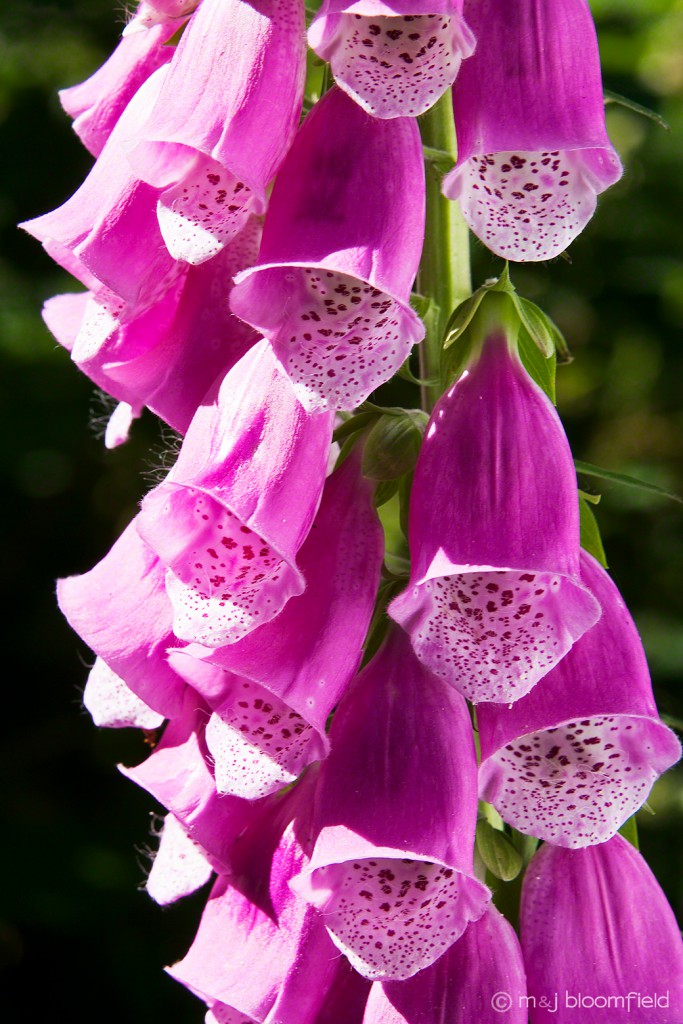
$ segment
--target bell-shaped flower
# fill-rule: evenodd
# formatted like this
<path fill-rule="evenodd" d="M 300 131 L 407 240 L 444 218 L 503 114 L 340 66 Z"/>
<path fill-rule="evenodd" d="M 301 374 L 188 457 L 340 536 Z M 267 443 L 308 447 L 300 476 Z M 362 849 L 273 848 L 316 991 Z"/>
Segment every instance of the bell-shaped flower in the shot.
<path fill-rule="evenodd" d="M 168 43 L 178 26 L 172 22 L 166 22 L 124 37 L 109 59 L 87 81 L 60 91 L 59 96 L 64 110 L 74 119 L 73 128 L 87 149 L 95 156 L 99 156 L 121 115 L 137 91 L 153 72 L 171 59 L 175 48 Z"/>
<path fill-rule="evenodd" d="M 213 871 L 212 865 L 198 845 L 193 841 L 173 814 L 169 814 L 165 817 L 159 837 L 159 846 L 154 858 L 145 886 L 146 890 L 152 899 L 161 906 L 166 906 L 202 887 L 209 879 Z"/>
<path fill-rule="evenodd" d="M 128 141 L 129 159 L 138 176 L 161 190 L 157 216 L 168 250 L 177 259 L 197 264 L 215 255 L 240 230 L 250 213 L 264 213 L 268 186 L 291 144 L 302 109 L 305 63 L 304 10 L 302 0 L 268 0 L 255 6 L 242 0 L 203 0 L 183 33 L 155 108 Z"/>
<path fill-rule="evenodd" d="M 252 802 L 229 796 L 221 796 L 217 793 L 211 758 L 205 743 L 205 725 L 211 712 L 196 692 L 187 687 L 181 712 L 168 723 L 158 744 L 144 761 L 133 767 L 118 766 L 121 773 L 151 794 L 177 821 L 186 835 L 197 845 L 214 870 L 223 873 L 231 871 L 234 842 L 254 816 L 260 812 L 263 802 Z M 183 845 L 172 841 L 165 853 L 160 873 L 168 874 L 173 869 L 170 861 L 183 852 Z"/>
<path fill-rule="evenodd" d="M 307 823 L 313 778 L 309 774 L 295 789 L 264 806 L 240 837 L 233 850 L 233 873 L 218 879 L 206 907 L 195 940 L 185 958 L 168 970 L 171 975 L 206 1001 L 218 1021 L 266 1021 L 270 1024 L 319 1024 L 332 997 L 341 989 L 349 998 L 349 1016 L 338 1021 L 354 1021 L 352 1006 L 367 995 L 368 984 L 354 974 L 330 941 L 316 912 L 293 892 L 288 883 L 308 862 Z"/>
<path fill-rule="evenodd" d="M 475 755 L 470 720 L 464 699 L 426 670 L 413 656 L 407 637 L 393 626 L 390 636 L 347 693 L 335 715 L 330 735 L 331 753 L 322 764 L 315 797 L 314 832 L 317 837 L 309 866 L 292 883 L 298 893 L 320 910 L 334 943 L 364 977 L 403 980 L 431 965 L 462 933 L 469 922 L 482 916 L 491 893 L 473 874 L 473 845 L 477 807 Z"/>
<path fill-rule="evenodd" d="M 360 474 L 360 451 L 353 452 L 326 483 L 320 509 L 297 560 L 307 588 L 302 595 L 292 598 L 277 617 L 230 646 L 212 651 L 195 644 L 171 653 L 171 664 L 206 700 L 213 711 L 206 727 L 206 742 L 214 761 L 218 791 L 252 799 L 263 796 L 295 780 L 307 764 L 325 757 L 329 749 L 325 723 L 360 664 L 364 640 L 374 608 L 384 550 L 384 535 L 372 502 L 372 486 Z"/>
<path fill-rule="evenodd" d="M 603 606 L 600 621 L 532 691 L 510 709 L 495 705 L 480 705 L 477 715 L 481 746 L 480 795 L 494 805 L 504 819 L 520 831 L 559 845 L 573 848 L 606 842 L 644 802 L 656 778 L 678 760 L 682 749 L 676 737 L 658 718 L 644 652 L 635 626 L 616 587 L 605 570 L 589 554 L 582 552 L 582 578 Z"/>
<path fill-rule="evenodd" d="M 521 949 L 514 929 L 492 905 L 480 919 L 469 924 L 461 937 L 433 964 L 406 981 L 374 983 L 362 1024 L 486 1024 L 528 1024 L 525 972 Z"/>
<path fill-rule="evenodd" d="M 448 198 L 458 200 L 467 224 L 490 249 L 506 259 L 521 261 L 547 260 L 561 253 L 583 229 L 595 211 L 597 195 L 618 180 L 622 172 L 621 163 L 606 134 L 599 56 L 594 25 L 587 0 L 468 0 L 465 14 L 477 40 L 476 53 L 462 67 L 453 96 L 458 152 L 456 168 L 444 179 L 443 190 Z"/>
<path fill-rule="evenodd" d="M 521 906 L 521 942 L 527 970 L 531 1024 L 628 1024 L 678 1024 L 683 1018 L 683 944 L 678 924 L 662 890 L 640 853 L 620 835 L 607 842 L 576 852 L 545 844 L 532 859 L 524 877 Z"/>
<path fill-rule="evenodd" d="M 155 730 L 163 724 L 164 716 L 150 708 L 127 685 L 101 658 L 97 657 L 89 675 L 83 694 L 83 704 L 91 716 L 95 725 L 99 727 L 116 728 L 132 727 L 147 730 Z"/>
<path fill-rule="evenodd" d="M 216 647 L 239 640 L 253 629 L 275 617 L 290 598 L 304 591 L 305 582 L 295 558 L 312 524 L 322 492 L 331 440 L 332 415 L 313 416 L 305 413 L 265 339 L 253 347 L 211 391 L 189 427 L 177 461 L 167 478 L 145 498 L 136 524 L 140 535 L 166 566 L 166 589 L 174 608 L 173 631 L 178 638 Z"/>
<path fill-rule="evenodd" d="M 98 297 L 98 323 L 89 329 L 89 338 L 106 338 L 116 326 L 140 315 L 162 298 L 185 269 L 171 257 L 163 242 L 156 214 L 157 190 L 139 180 L 132 172 L 121 143 L 152 108 L 167 69 L 165 64 L 145 82 L 124 111 L 85 182 L 67 202 L 56 210 L 23 224 L 24 228 L 41 242 L 47 253 Z"/>
<path fill-rule="evenodd" d="M 75 631 L 116 676 L 120 677 L 128 688 L 149 707 L 163 716 L 171 718 L 181 711 L 186 684 L 168 665 L 166 650 L 179 642 L 172 635 L 172 608 L 165 591 L 165 570 L 154 553 L 142 542 L 133 520 L 106 556 L 86 574 L 60 580 L 57 589 L 59 607 Z M 102 681 L 100 670 L 96 662 L 94 687 L 97 704 L 103 698 L 96 695 Z"/>
<path fill-rule="evenodd" d="M 476 42 L 463 17 L 463 0 L 394 0 L 390 4 L 382 0 L 324 0 L 308 31 L 309 44 L 319 57 L 329 62 L 336 83 L 365 110 L 375 117 L 417 116 L 427 111 L 453 83 L 458 73 L 462 59 L 471 56 Z"/>
<path fill-rule="evenodd" d="M 185 433 L 195 413 L 216 377 L 221 376 L 259 339 L 256 333 L 230 312 L 228 299 L 234 273 L 254 261 L 260 238 L 260 222 L 253 217 L 235 239 L 216 257 L 198 267 L 191 267 L 163 297 L 142 315 L 113 329 L 108 337 L 103 336 L 98 300 L 90 293 L 59 295 L 47 301 L 43 311 L 44 320 L 58 341 L 69 351 L 74 362 L 103 390 L 128 406 L 130 419 L 139 415 L 145 405 L 177 431 Z M 127 431 L 123 430 L 116 440 L 125 440 Z"/>
<path fill-rule="evenodd" d="M 568 443 L 555 409 L 521 364 L 516 346 L 516 329 L 501 327 L 495 302 L 482 311 L 482 343 L 476 344 L 470 366 L 435 406 L 418 459 L 410 501 L 411 578 L 407 589 L 392 602 L 388 613 L 410 633 L 415 652 L 424 664 L 475 703 L 486 700 L 509 704 L 526 694 L 597 620 L 600 606 L 579 579 L 579 512 L 576 476 Z"/>
<path fill-rule="evenodd" d="M 297 396 L 307 409 L 348 409 L 356 406 L 400 367 L 414 344 L 424 337 L 424 327 L 407 302 L 418 266 L 424 235 L 424 165 L 418 128 L 414 119 L 404 118 L 383 121 L 371 118 L 340 90 L 333 88 L 317 103 L 300 130 L 276 180 L 266 217 L 258 266 L 238 274 L 230 302 L 234 312 L 268 337 L 280 362 L 292 380 Z"/>

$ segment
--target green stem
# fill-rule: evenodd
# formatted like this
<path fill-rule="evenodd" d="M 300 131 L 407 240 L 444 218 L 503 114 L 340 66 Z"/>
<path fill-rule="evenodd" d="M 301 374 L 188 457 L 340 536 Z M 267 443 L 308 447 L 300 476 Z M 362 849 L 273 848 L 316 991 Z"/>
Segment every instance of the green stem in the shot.
<path fill-rule="evenodd" d="M 469 232 L 457 203 L 446 199 L 441 193 L 441 173 L 429 159 L 426 163 L 426 220 L 425 243 L 418 278 L 418 291 L 432 300 L 436 307 L 426 317 L 427 334 L 420 348 L 420 377 L 425 381 L 440 380 L 441 352 L 444 330 L 453 308 L 472 293 L 469 250 Z M 438 150 L 456 159 L 456 143 L 450 90 L 420 120 L 423 144 L 430 151 Z M 429 413 L 440 396 L 442 388 L 437 384 L 422 386 L 422 406 Z"/>

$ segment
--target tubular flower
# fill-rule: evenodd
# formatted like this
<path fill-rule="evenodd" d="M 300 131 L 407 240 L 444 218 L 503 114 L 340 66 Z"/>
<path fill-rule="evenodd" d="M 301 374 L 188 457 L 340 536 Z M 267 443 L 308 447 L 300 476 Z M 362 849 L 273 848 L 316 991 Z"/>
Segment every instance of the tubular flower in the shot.
<path fill-rule="evenodd" d="M 172 633 L 172 608 L 165 591 L 165 570 L 154 553 L 141 540 L 133 520 L 102 561 L 84 575 L 59 580 L 57 591 L 59 607 L 72 627 L 116 677 L 146 705 L 164 717 L 172 717 L 181 712 L 186 684 L 171 668 L 166 657 L 166 649 L 178 643 Z M 106 684 L 103 667 L 97 661 L 87 688 L 97 705 L 103 699 L 102 684 Z M 101 707 L 95 714 L 108 717 L 110 713 Z"/>
<path fill-rule="evenodd" d="M 680 758 L 681 747 L 673 732 L 659 721 L 643 649 L 635 626 L 611 578 L 589 554 L 581 552 L 582 578 L 603 606 L 602 619 L 531 692 L 508 710 L 492 704 L 477 708 L 481 747 L 480 793 L 514 827 L 560 846 L 575 848 L 608 841 L 646 799 L 654 780 Z"/>
<path fill-rule="evenodd" d="M 514 929 L 494 907 L 490 906 L 480 919 L 469 924 L 461 937 L 433 964 L 406 981 L 374 983 L 362 1024 L 497 1024 L 527 1024 L 526 981 L 521 949 Z M 495 999 L 508 996 L 508 1003 L 496 1004 Z"/>
<path fill-rule="evenodd" d="M 640 853 L 618 834 L 605 843 L 575 852 L 545 844 L 534 857 L 524 877 L 521 910 L 521 940 L 528 976 L 531 1024 L 574 1024 L 578 1015 L 583 1024 L 678 1024 L 683 1018 L 683 944 L 677 923 L 662 891 Z"/>
<path fill-rule="evenodd" d="M 448 198 L 458 200 L 468 225 L 489 248 L 506 259 L 525 261 L 545 260 L 560 254 L 583 229 L 595 211 L 597 195 L 620 178 L 622 165 L 606 134 L 598 47 L 591 12 L 585 0 L 467 0 L 464 13 L 478 41 L 475 55 L 464 64 L 453 95 L 458 154 L 456 168 L 444 179 L 443 190 Z"/>
<path fill-rule="evenodd" d="M 364 977 L 403 980 L 431 965 L 462 934 L 468 923 L 481 917 L 491 894 L 473 875 L 473 841 L 477 807 L 475 758 L 469 716 L 463 699 L 422 667 L 412 654 L 406 636 L 396 629 L 352 686 L 336 712 L 330 735 L 331 753 L 322 764 L 315 798 L 314 831 L 317 837 L 309 866 L 292 883 L 298 893 L 320 910 L 334 943 Z"/>
<path fill-rule="evenodd" d="M 145 498 L 136 524 L 140 535 L 166 566 L 166 589 L 174 609 L 173 631 L 177 637 L 215 647 L 234 642 L 277 615 L 289 598 L 303 592 L 305 583 L 295 559 L 315 516 L 322 491 L 331 439 L 332 417 L 306 415 L 265 340 L 254 346 L 213 389 L 191 423 L 176 463 L 166 479 Z"/>
<path fill-rule="evenodd" d="M 50 256 L 96 295 L 97 307 L 92 312 L 92 322 L 80 328 L 90 344 L 108 337 L 117 325 L 138 317 L 161 299 L 183 273 L 184 267 L 172 258 L 164 245 L 156 215 L 157 190 L 138 180 L 131 170 L 122 147 L 122 140 L 146 115 L 153 105 L 167 68 L 164 64 L 142 85 L 123 113 L 86 180 L 73 196 L 59 209 L 23 224 L 24 228 L 41 242 Z"/>
<path fill-rule="evenodd" d="M 206 727 L 206 741 L 214 761 L 218 791 L 255 799 L 293 782 L 307 764 L 326 756 L 330 747 L 325 730 L 327 720 L 356 671 L 362 655 L 362 646 L 373 611 L 383 553 L 383 532 L 372 503 L 372 488 L 359 474 L 360 454 L 352 454 L 327 482 L 318 514 L 297 561 L 307 584 L 305 593 L 291 599 L 276 618 L 230 646 L 212 652 L 195 644 L 171 654 L 171 665 L 202 695 L 213 710 Z"/>
<path fill-rule="evenodd" d="M 314 777 L 308 776 L 291 792 L 265 805 L 235 843 L 232 875 L 219 877 L 204 912 L 195 941 L 184 959 L 169 969 L 169 973 L 208 1003 L 216 1020 L 271 1022 L 275 1024 L 317 1024 L 326 1003 L 339 987 L 358 1001 L 357 988 L 363 1000 L 368 984 L 353 976 L 347 963 L 336 952 L 314 910 L 291 890 L 288 881 L 307 864 L 307 806 Z"/>
<path fill-rule="evenodd" d="M 145 405 L 177 431 L 185 433 L 197 409 L 217 376 L 226 373 L 258 339 L 255 332 L 230 312 L 228 301 L 233 273 L 254 261 L 260 238 L 260 222 L 254 217 L 219 255 L 198 267 L 189 267 L 162 299 L 140 316 L 119 326 L 114 323 L 112 333 L 104 337 L 99 325 L 98 300 L 92 293 L 58 295 L 46 302 L 43 312 L 44 320 L 58 341 L 69 351 L 74 362 L 102 389 L 129 407 L 129 420 L 139 415 Z M 104 440 L 108 447 L 125 440 L 128 432 L 124 431 Z"/>
<path fill-rule="evenodd" d="M 268 337 L 299 398 L 307 409 L 347 409 L 356 406 L 400 367 L 414 344 L 424 337 L 424 327 L 408 303 L 424 239 L 424 169 L 420 139 L 415 120 L 402 118 L 382 122 L 369 117 L 339 89 L 331 89 L 307 117 L 276 180 L 265 223 L 258 265 L 237 275 L 230 302 L 234 312 Z"/>
<path fill-rule="evenodd" d="M 579 513 L 575 471 L 565 434 L 552 404 L 522 368 L 514 341 L 501 327 L 489 328 L 473 362 L 436 405 L 418 459 L 410 501 L 411 578 L 407 589 L 390 604 L 389 614 L 409 632 L 416 655 L 428 668 L 473 701 L 513 702 L 529 691 L 597 620 L 600 606 L 579 580 Z"/>
<path fill-rule="evenodd" d="M 242 0 L 203 0 L 180 40 L 155 108 L 128 140 L 128 155 L 134 170 L 145 181 L 161 190 L 158 207 L 159 225 L 172 257 L 196 264 L 214 256 L 240 230 L 250 213 L 264 213 L 267 197 L 266 190 L 291 144 L 302 108 L 305 64 L 304 7 L 300 0 L 265 0 L 256 7 Z"/>
<path fill-rule="evenodd" d="M 109 59 L 92 76 L 82 83 L 60 91 L 59 96 L 64 109 L 74 120 L 73 129 L 91 154 L 98 157 L 121 115 L 135 94 L 152 73 L 171 59 L 175 48 L 168 44 L 177 27 L 174 22 L 165 22 L 124 37 Z"/>
<path fill-rule="evenodd" d="M 375 117 L 417 116 L 427 111 L 454 82 L 463 59 L 469 57 L 474 49 L 474 38 L 463 18 L 463 0 L 437 0 L 433 4 L 422 0 L 394 0 L 389 4 L 381 0 L 324 0 L 308 31 L 309 44 L 319 57 L 329 62 L 337 84 L 365 110 Z"/>

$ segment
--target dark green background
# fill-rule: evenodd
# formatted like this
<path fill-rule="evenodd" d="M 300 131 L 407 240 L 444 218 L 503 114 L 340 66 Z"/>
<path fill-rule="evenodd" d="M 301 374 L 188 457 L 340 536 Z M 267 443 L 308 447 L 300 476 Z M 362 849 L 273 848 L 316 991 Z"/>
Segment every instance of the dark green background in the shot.
<path fill-rule="evenodd" d="M 43 326 L 38 312 L 45 297 L 76 286 L 12 225 L 61 204 L 91 166 L 60 108 L 55 90 L 85 78 L 112 49 L 123 22 L 122 7 L 106 0 L 48 3 L 15 0 L 5 6 L 0 32 L 0 234 L 0 471 L 4 660 L 0 805 L 4 827 L 0 853 L 0 957 L 3 1022 L 99 1020 L 200 1022 L 202 1006 L 161 973 L 161 967 L 182 955 L 191 938 L 204 895 L 162 912 L 137 888 L 144 878 L 152 801 L 115 772 L 116 761 L 141 759 L 145 752 L 137 736 L 95 730 L 79 704 L 90 655 L 61 620 L 53 599 L 53 579 L 87 569 L 105 553 L 148 486 L 144 473 L 159 463 L 160 432 L 151 415 L 136 426 L 130 445 L 108 454 L 91 426 L 101 416 L 89 382 L 80 376 Z M 609 128 L 627 166 L 623 181 L 602 198 L 599 213 L 571 249 L 572 261 L 512 269 L 520 292 L 540 303 L 563 328 L 577 358 L 558 374 L 560 408 L 576 457 L 633 474 L 683 494 L 683 251 L 681 245 L 683 158 L 683 9 L 677 0 L 595 0 L 607 87 L 659 110 L 672 125 L 670 134 L 624 109 L 608 108 Z M 683 719 L 683 507 L 610 484 L 597 511 L 612 572 L 641 628 L 661 710 Z M 683 914 L 683 789 L 680 770 L 660 781 L 650 801 L 656 815 L 640 814 L 642 846 L 681 918 Z M 476 283 L 499 272 L 499 263 L 479 246 L 475 250 Z"/>

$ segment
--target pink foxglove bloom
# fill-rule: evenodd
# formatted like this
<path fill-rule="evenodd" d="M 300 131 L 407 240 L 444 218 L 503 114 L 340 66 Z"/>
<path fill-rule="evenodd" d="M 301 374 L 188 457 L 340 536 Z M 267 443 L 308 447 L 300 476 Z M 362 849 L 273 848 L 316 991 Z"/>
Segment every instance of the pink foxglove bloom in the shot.
<path fill-rule="evenodd" d="M 521 949 L 514 929 L 494 907 L 490 906 L 478 921 L 470 923 L 461 937 L 433 964 L 406 981 L 374 983 L 362 1024 L 485 1024 L 527 1024 L 526 981 Z"/>
<path fill-rule="evenodd" d="M 481 747 L 480 792 L 513 827 L 563 847 L 580 847 L 609 840 L 646 799 L 654 780 L 680 758 L 681 747 L 676 737 L 658 718 L 644 652 L 634 624 L 611 578 L 590 555 L 582 554 L 582 577 L 604 609 L 600 621 L 529 694 L 509 709 L 493 704 L 477 708 Z"/>
<path fill-rule="evenodd" d="M 288 883 L 308 862 L 305 838 L 312 778 L 306 777 L 292 792 L 267 805 L 240 837 L 233 852 L 233 875 L 219 877 L 210 897 L 193 944 L 185 958 L 170 969 L 169 973 L 206 1001 L 217 1020 L 271 1022 L 275 1024 L 317 1024 L 331 990 L 341 986 L 354 999 L 356 987 L 364 1000 L 368 985 L 356 976 L 355 984 L 349 966 L 337 953 L 315 911 L 292 891 Z"/>
<path fill-rule="evenodd" d="M 48 254 L 96 295 L 97 307 L 92 310 L 92 324 L 82 328 L 92 344 L 112 333 L 116 325 L 135 318 L 158 302 L 183 272 L 183 266 L 172 258 L 165 247 L 156 216 L 157 191 L 134 177 L 120 143 L 144 118 L 154 103 L 166 70 L 166 66 L 158 69 L 143 85 L 123 113 L 87 179 L 72 197 L 59 209 L 21 225 L 41 242 Z"/>
<path fill-rule="evenodd" d="M 474 38 L 463 18 L 463 0 L 440 0 L 430 3 L 425 0 L 354 0 L 324 0 L 308 31 L 309 44 L 322 59 L 329 62 L 337 84 L 369 113 L 376 117 L 417 116 L 428 110 L 453 83 L 458 73 L 462 59 L 470 56 L 474 49 Z"/>
<path fill-rule="evenodd" d="M 528 375 L 520 362 L 514 342 L 500 328 L 491 330 L 472 363 L 434 408 L 417 464 L 410 502 L 410 543 L 412 570 L 409 586 L 390 606 L 390 615 L 409 632 L 417 656 L 428 668 L 473 701 L 513 702 L 529 691 L 597 620 L 600 607 L 579 579 L 579 513 L 575 470 L 563 428 L 550 401 Z"/>
<path fill-rule="evenodd" d="M 322 491 L 331 439 L 332 415 L 307 415 L 294 395 L 290 382 L 276 362 L 265 339 L 251 349 L 214 388 L 191 422 L 177 461 L 167 478 L 144 499 L 136 524 L 140 535 L 166 566 L 166 589 L 174 608 L 173 631 L 177 638 L 216 647 L 237 641 L 278 614 L 288 599 L 304 591 L 305 582 L 295 558 L 312 524 Z"/>
<path fill-rule="evenodd" d="M 302 108 L 305 62 L 304 9 L 301 0 L 268 0 L 256 6 L 242 0 L 203 0 L 182 35 L 157 103 L 146 122 L 128 139 L 129 158 L 136 173 L 144 180 L 162 190 L 157 207 L 162 234 L 173 258 L 196 264 L 215 255 L 240 230 L 250 213 L 264 213 L 267 197 L 266 190 L 291 144 Z"/>
<path fill-rule="evenodd" d="M 464 13 L 478 41 L 475 55 L 464 64 L 453 93 L 458 152 L 457 166 L 444 180 L 444 194 L 459 201 L 465 219 L 476 235 L 498 255 L 515 261 L 544 260 L 559 255 L 585 227 L 596 207 L 596 195 L 618 180 L 622 172 L 620 161 L 607 136 L 597 42 L 588 0 L 467 0 Z"/>
<path fill-rule="evenodd" d="M 406 118 L 384 121 L 374 120 L 338 89 L 331 89 L 307 117 L 276 180 L 265 223 L 258 266 L 239 274 L 231 298 L 232 310 L 269 338 L 299 397 L 307 409 L 349 409 L 359 404 L 379 385 L 390 378 L 425 334 L 423 325 L 408 303 L 422 248 L 424 229 L 424 166 L 419 132 L 415 120 Z"/>
<path fill-rule="evenodd" d="M 256 333 L 230 312 L 228 301 L 232 276 L 255 259 L 260 237 L 260 223 L 254 217 L 218 256 L 198 267 L 191 267 L 161 299 L 140 316 L 119 326 L 114 323 L 112 333 L 105 338 L 94 313 L 98 300 L 90 293 L 60 295 L 48 300 L 43 311 L 45 322 L 60 343 L 69 351 L 74 362 L 102 389 L 128 406 L 130 419 L 139 415 L 145 405 L 177 431 L 185 433 L 197 409 L 217 376 L 222 375 L 259 339 Z M 123 430 L 114 440 L 125 440 L 127 431 Z"/>
<path fill-rule="evenodd" d="M 372 487 L 359 473 L 360 452 L 351 454 L 327 482 L 319 511 L 297 562 L 307 585 L 304 593 L 291 599 L 276 618 L 230 646 L 212 652 L 195 644 L 171 654 L 171 665 L 199 691 L 213 710 L 206 727 L 206 742 L 214 761 L 218 791 L 252 799 L 263 796 L 295 780 L 307 764 L 325 757 L 329 749 L 325 723 L 360 664 L 362 648 L 374 607 L 384 549 L 383 532 L 372 503 Z"/>
<path fill-rule="evenodd" d="M 147 706 L 102 659 L 98 657 L 89 675 L 83 695 L 83 704 L 90 714 L 95 725 L 100 727 L 117 728 L 135 727 L 145 730 L 155 730 L 163 724 L 164 716 Z"/>
<path fill-rule="evenodd" d="M 213 868 L 219 872 L 230 872 L 235 840 L 261 808 L 263 802 L 252 802 L 229 796 L 221 796 L 217 793 L 210 755 L 206 746 L 204 733 L 209 710 L 199 696 L 187 688 L 182 711 L 167 724 L 160 742 L 143 762 L 133 767 L 118 766 L 121 772 L 152 795 L 177 821 L 186 835 L 196 844 Z M 166 850 L 154 883 L 159 887 L 176 885 L 172 878 L 183 872 L 176 862 L 178 855 L 183 855 L 184 846 L 174 841 L 172 836 Z"/>
<path fill-rule="evenodd" d="M 321 766 L 315 801 L 314 828 L 317 838 L 309 867 L 292 883 L 298 892 L 320 910 L 332 939 L 359 972 L 371 979 L 406 979 L 430 965 L 461 935 L 469 922 L 482 916 L 491 894 L 473 874 L 473 845 L 477 806 L 475 760 L 471 726 L 465 701 L 452 689 L 426 671 L 414 657 L 406 636 L 394 628 L 388 640 L 354 683 L 336 712 L 330 735 L 331 753 Z"/>
<path fill-rule="evenodd" d="M 208 881 L 213 871 L 211 864 L 201 849 L 188 835 L 174 815 L 169 814 L 165 817 L 158 846 L 146 884 L 147 893 L 160 905 L 165 906 L 196 891 Z"/>
<path fill-rule="evenodd" d="M 620 835 L 608 842 L 575 852 L 545 844 L 533 859 L 524 877 L 521 911 L 521 940 L 528 977 L 531 1024 L 627 1024 L 678 1024 L 683 1018 L 683 944 L 678 924 L 659 885 L 641 855 Z"/>
<path fill-rule="evenodd" d="M 72 627 L 114 674 L 122 679 L 127 687 L 148 706 L 165 717 L 173 717 L 181 711 L 186 684 L 168 665 L 166 650 L 179 642 L 172 635 L 172 608 L 165 591 L 165 572 L 157 557 L 143 542 L 137 532 L 134 521 L 126 529 L 103 560 L 86 574 L 59 580 L 58 599 L 60 608 Z M 95 694 L 100 684 L 97 679 L 102 669 L 96 663 Z"/>
<path fill-rule="evenodd" d="M 92 76 L 82 83 L 60 91 L 60 100 L 65 111 L 74 119 L 73 128 L 87 149 L 95 156 L 99 156 L 121 115 L 137 91 L 153 72 L 171 59 L 175 48 L 167 43 L 176 30 L 175 23 L 167 22 L 123 38 L 110 58 Z"/>

